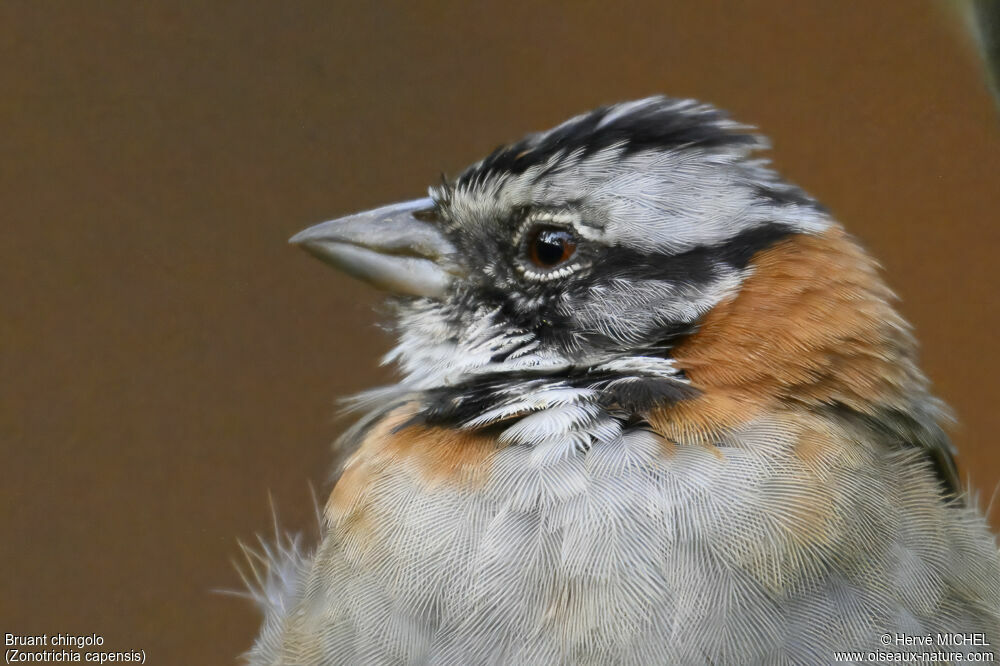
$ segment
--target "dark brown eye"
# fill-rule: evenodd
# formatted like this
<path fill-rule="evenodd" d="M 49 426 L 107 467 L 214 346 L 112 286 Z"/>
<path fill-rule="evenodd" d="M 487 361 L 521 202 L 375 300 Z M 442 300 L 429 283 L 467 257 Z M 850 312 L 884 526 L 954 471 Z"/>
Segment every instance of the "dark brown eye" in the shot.
<path fill-rule="evenodd" d="M 548 227 L 543 227 L 536 230 L 529 236 L 527 250 L 530 261 L 537 267 L 545 269 L 551 269 L 569 260 L 574 254 L 576 250 L 576 238 L 571 232 L 565 229 Z"/>

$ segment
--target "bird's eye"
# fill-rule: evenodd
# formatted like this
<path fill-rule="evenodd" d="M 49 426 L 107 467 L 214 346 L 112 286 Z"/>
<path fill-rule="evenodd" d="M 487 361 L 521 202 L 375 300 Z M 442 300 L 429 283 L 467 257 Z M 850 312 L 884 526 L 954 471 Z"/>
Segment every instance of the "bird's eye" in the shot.
<path fill-rule="evenodd" d="M 549 227 L 540 227 L 531 233 L 528 238 L 527 250 L 529 259 L 536 267 L 544 269 L 552 269 L 566 262 L 574 255 L 577 245 L 575 236 L 568 229 Z"/>

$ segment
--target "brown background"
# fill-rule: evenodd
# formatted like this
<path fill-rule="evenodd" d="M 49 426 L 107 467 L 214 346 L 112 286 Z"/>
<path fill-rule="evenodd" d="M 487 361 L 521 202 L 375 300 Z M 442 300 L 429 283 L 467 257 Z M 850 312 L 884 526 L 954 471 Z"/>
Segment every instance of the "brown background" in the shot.
<path fill-rule="evenodd" d="M 602 103 L 662 92 L 711 100 L 773 136 L 779 169 L 822 199 L 881 258 L 922 341 L 924 366 L 958 414 L 962 467 L 987 496 L 1000 479 L 998 394 L 996 175 L 1000 166 L 1000 128 L 975 57 L 954 17 L 937 4 L 913 2 L 652 2 L 616 7 L 605 1 L 542 6 L 538 3 L 216 3 L 196 9 L 185 3 L 4 3 L 0 9 L 0 298 L 0 454 L 0 633 L 100 632 L 111 648 L 145 648 L 152 664 L 227 664 L 251 642 L 258 620 L 249 603 L 210 592 L 239 586 L 228 559 L 237 555 L 236 538 L 269 531 L 268 491 L 272 492 L 285 526 L 307 529 L 314 525 L 308 483 L 326 492 L 330 442 L 343 424 L 333 421 L 333 399 L 390 377 L 374 365 L 390 343 L 373 327 L 375 295 L 285 244 L 290 234 L 311 223 L 377 204 L 417 196 L 444 171 L 450 175 L 497 144 Z"/>

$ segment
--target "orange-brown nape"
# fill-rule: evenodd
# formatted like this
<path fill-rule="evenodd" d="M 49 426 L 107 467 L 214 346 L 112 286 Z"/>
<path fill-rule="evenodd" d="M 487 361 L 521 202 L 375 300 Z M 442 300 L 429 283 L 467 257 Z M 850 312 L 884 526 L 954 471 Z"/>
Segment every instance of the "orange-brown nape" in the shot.
<path fill-rule="evenodd" d="M 653 410 L 647 417 L 653 428 L 670 440 L 707 442 L 719 432 L 750 420 L 766 410 L 778 410 L 790 403 L 808 406 L 841 404 L 865 414 L 879 408 L 903 407 L 907 388 L 922 386 L 925 381 L 913 363 L 914 344 L 907 325 L 890 304 L 894 297 L 878 275 L 878 266 L 842 229 L 834 227 L 819 235 L 796 234 L 757 254 L 751 262 L 752 272 L 737 293 L 705 316 L 697 332 L 673 349 L 673 358 L 701 394 L 693 399 Z"/>

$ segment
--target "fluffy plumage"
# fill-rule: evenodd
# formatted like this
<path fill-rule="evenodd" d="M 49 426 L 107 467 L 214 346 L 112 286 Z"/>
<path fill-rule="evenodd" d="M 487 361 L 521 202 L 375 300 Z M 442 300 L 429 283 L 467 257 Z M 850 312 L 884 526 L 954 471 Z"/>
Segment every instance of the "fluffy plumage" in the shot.
<path fill-rule="evenodd" d="M 780 179 L 755 152 L 767 143 L 711 107 L 688 101 L 653 98 L 599 109 L 498 150 L 448 184 L 431 190 L 433 205 L 419 215 L 452 251 L 437 262 L 451 270 L 444 296 L 397 299 L 399 346 L 386 358 L 401 369 L 401 382 L 361 398 L 368 414 L 342 444 L 354 450 L 325 508 L 326 533 L 314 554 L 292 567 L 298 574 L 265 610 L 267 620 L 249 659 L 254 664 L 471 664 L 830 663 L 838 651 L 879 649 L 881 634 L 979 633 L 1000 646 L 1000 557 L 982 516 L 964 501 L 940 421 L 945 413 L 916 364 L 914 339 L 872 261 L 813 198 Z M 532 254 L 546 228 L 570 239 L 554 265 Z"/>

